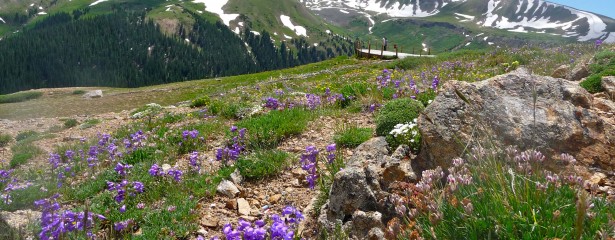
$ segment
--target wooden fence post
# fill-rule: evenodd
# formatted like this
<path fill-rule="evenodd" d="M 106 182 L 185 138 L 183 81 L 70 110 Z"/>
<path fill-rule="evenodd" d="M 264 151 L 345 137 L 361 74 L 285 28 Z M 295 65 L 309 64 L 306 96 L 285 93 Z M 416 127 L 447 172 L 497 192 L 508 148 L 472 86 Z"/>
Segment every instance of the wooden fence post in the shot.
<path fill-rule="evenodd" d="M 372 40 L 368 41 L 368 59 L 370 54 L 371 56 L 371 41 Z"/>
<path fill-rule="evenodd" d="M 428 48 L 428 55 L 431 55 L 431 50 L 432 49 Z"/>
<path fill-rule="evenodd" d="M 398 49 L 397 44 L 394 44 L 395 51 L 395 55 L 397 59 L 398 57 Z"/>

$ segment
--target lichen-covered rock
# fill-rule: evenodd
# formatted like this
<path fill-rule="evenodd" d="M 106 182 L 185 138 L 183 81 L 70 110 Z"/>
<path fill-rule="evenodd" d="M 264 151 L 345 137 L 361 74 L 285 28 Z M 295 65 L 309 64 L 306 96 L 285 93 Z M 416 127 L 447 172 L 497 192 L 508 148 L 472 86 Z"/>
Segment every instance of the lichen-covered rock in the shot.
<path fill-rule="evenodd" d="M 482 140 L 502 146 L 515 145 L 523 149 L 536 149 L 544 153 L 548 158 L 561 153 L 568 153 L 574 155 L 578 161 L 586 166 L 596 166 L 611 170 L 615 168 L 615 145 L 609 136 L 615 136 L 612 118 L 600 110 L 594 107 L 594 97 L 575 82 L 550 77 L 533 75 L 523 68 L 513 72 L 476 83 L 470 83 L 455 81 L 447 82 L 433 103 L 429 105 L 419 119 L 419 127 L 423 140 L 423 145 L 417 161 L 413 161 L 415 169 L 420 171 L 438 166 L 447 168 L 452 158 L 459 157 L 472 141 Z M 554 167 L 554 163 L 546 163 L 549 167 Z"/>
<path fill-rule="evenodd" d="M 408 146 L 404 145 L 399 146 L 393 154 L 389 156 L 388 145 L 384 137 L 378 137 L 365 142 L 356 148 L 350 161 L 348 161 L 347 166 L 335 175 L 327 203 L 322 207 L 318 222 L 322 229 L 331 232 L 338 226 L 342 226 L 345 231 L 349 233 L 351 239 L 384 239 L 384 222 L 397 216 L 389 199 L 390 194 L 386 191 L 392 183 L 399 181 L 415 181 L 416 176 L 411 167 L 411 160 L 413 156 Z"/>
<path fill-rule="evenodd" d="M 586 64 L 581 63 L 574 67 L 568 74 L 566 78 L 567 79 L 571 81 L 580 81 L 580 80 L 589 76 L 589 70 Z"/>
<path fill-rule="evenodd" d="M 615 100 L 615 76 L 606 76 L 608 77 L 603 77 L 601 83 L 602 88 L 604 89 L 608 96 L 611 100 Z"/>
<path fill-rule="evenodd" d="M 567 75 L 570 70 L 568 65 L 562 65 L 555 70 L 554 71 L 551 76 L 555 78 L 566 78 Z"/>

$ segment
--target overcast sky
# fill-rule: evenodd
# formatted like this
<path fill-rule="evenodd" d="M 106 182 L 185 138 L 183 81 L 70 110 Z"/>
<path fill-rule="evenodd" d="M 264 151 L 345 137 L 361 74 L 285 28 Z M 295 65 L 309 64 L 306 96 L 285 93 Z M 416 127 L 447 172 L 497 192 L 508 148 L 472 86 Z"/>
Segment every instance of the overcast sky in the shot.
<path fill-rule="evenodd" d="M 596 13 L 613 18 L 615 18 L 615 0 L 546 0 L 548 1 L 565 5 L 578 9 Z"/>

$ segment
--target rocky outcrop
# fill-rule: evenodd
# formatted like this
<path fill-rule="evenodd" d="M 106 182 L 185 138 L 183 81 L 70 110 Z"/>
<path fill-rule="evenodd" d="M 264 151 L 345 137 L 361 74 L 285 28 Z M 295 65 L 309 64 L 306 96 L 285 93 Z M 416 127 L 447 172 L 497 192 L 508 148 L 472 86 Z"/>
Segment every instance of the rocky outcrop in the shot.
<path fill-rule="evenodd" d="M 609 102 L 603 99 L 596 99 L 575 82 L 543 76 L 531 75 L 526 69 L 520 69 L 513 72 L 476 83 L 470 83 L 455 81 L 448 82 L 432 104 L 427 107 L 419 119 L 419 127 L 423 140 L 420 157 L 414 162 L 416 171 L 441 166 L 446 169 L 452 159 L 461 155 L 468 146 L 479 141 L 500 146 L 515 145 L 522 149 L 537 149 L 549 157 L 563 153 L 573 154 L 582 165 L 599 167 L 611 171 L 615 166 L 615 123 Z M 554 166 L 554 163 L 547 163 L 547 167 Z"/>
<path fill-rule="evenodd" d="M 390 194 L 386 191 L 392 183 L 400 181 L 410 181 L 415 180 L 416 176 L 412 169 L 410 164 L 412 156 L 408 146 L 402 145 L 389 157 L 389 147 L 384 137 L 378 137 L 365 142 L 356 148 L 352 156 L 348 161 L 346 167 L 336 174 L 329 195 L 329 199 L 322 208 L 318 221 L 320 226 L 331 233 L 338 224 L 348 233 L 352 239 L 384 239 L 384 223 L 394 217 L 395 213 L 388 198 Z"/>
<path fill-rule="evenodd" d="M 615 100 L 615 76 L 606 76 L 608 77 L 603 77 L 601 83 L 602 88 L 604 89 L 607 95 L 611 100 Z"/>

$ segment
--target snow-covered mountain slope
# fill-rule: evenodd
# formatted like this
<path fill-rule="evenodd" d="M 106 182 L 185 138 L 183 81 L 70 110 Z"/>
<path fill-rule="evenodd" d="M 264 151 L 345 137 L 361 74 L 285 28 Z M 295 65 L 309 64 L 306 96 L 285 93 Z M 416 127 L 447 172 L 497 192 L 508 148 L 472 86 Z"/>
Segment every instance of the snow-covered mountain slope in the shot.
<path fill-rule="evenodd" d="M 583 41 L 602 39 L 608 42 L 615 42 L 615 20 L 607 17 L 542 0 L 301 0 L 302 3 L 316 13 L 334 22 L 342 17 L 331 17 L 336 10 L 338 14 L 352 16 L 363 16 L 367 18 L 370 24 L 370 31 L 378 22 L 373 19 L 379 18 L 383 22 L 390 19 L 407 18 L 421 18 L 433 16 L 439 17 L 448 16 L 460 23 L 472 23 L 477 26 L 502 29 L 514 32 L 530 32 L 557 35 Z"/>

